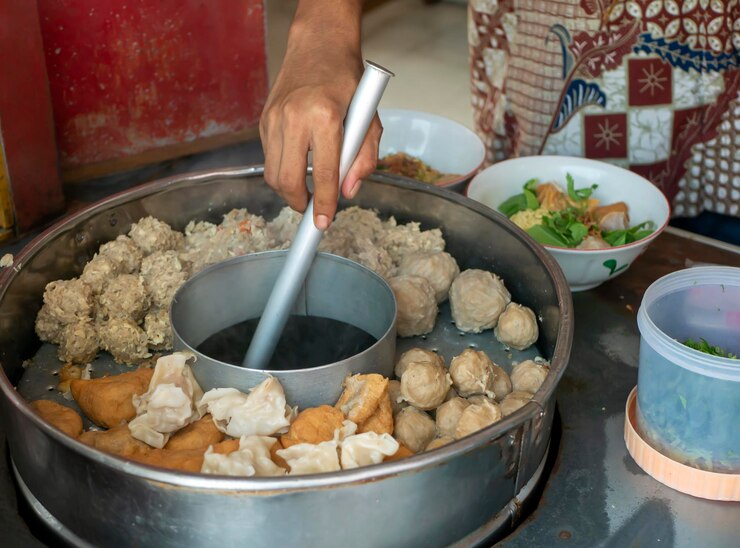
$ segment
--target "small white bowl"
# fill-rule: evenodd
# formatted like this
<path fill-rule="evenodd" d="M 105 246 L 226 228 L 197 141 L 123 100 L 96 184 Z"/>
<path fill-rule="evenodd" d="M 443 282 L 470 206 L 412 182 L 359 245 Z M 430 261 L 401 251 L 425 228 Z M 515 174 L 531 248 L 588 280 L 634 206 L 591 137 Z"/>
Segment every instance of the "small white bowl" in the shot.
<path fill-rule="evenodd" d="M 461 124 L 439 115 L 418 111 L 402 109 L 379 109 L 378 113 L 384 129 L 379 148 L 379 157 L 401 152 L 418 158 L 431 167 L 445 174 L 460 174 L 458 177 L 439 186 L 462 193 L 467 183 L 483 164 L 485 153 L 483 142 L 474 132 Z"/>
<path fill-rule="evenodd" d="M 524 182 L 535 177 L 541 182 L 556 182 L 564 189 L 568 172 L 573 176 L 576 188 L 583 188 L 595 183 L 599 186 L 592 195 L 604 205 L 624 200 L 629 209 L 630 225 L 633 226 L 649 220 L 654 222 L 655 230 L 651 235 L 633 243 L 600 250 L 583 250 L 544 246 L 555 258 L 564 272 L 572 291 L 581 291 L 593 288 L 626 271 L 632 263 L 664 229 L 670 218 L 670 208 L 667 200 L 661 191 L 645 178 L 633 172 L 607 163 L 581 158 L 561 156 L 535 156 L 517 158 L 496 163 L 476 175 L 468 186 L 467 196 L 497 211 L 501 203 L 513 195 L 521 193 Z"/>

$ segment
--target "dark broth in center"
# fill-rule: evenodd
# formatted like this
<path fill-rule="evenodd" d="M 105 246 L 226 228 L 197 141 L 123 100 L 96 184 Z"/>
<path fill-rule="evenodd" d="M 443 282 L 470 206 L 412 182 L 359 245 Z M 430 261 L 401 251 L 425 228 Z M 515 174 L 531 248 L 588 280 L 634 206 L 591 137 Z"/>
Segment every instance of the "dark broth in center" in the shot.
<path fill-rule="evenodd" d="M 343 360 L 364 351 L 375 343 L 377 339 L 360 328 L 337 320 L 321 317 L 292 315 L 289 319 L 267 369 L 278 370 L 307 369 Z M 217 360 L 236 365 L 241 364 L 258 325 L 259 318 L 254 318 L 231 326 L 212 335 L 197 347 L 198 351 Z"/>

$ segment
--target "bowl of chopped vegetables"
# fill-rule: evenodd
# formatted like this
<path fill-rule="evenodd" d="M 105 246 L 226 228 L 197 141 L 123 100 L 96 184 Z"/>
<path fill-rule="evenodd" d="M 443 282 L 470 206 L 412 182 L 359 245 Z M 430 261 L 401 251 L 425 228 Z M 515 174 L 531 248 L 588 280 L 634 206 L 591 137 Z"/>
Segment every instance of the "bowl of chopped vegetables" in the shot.
<path fill-rule="evenodd" d="M 515 224 L 548 249 L 562 268 L 573 292 L 590 289 L 626 271 L 635 259 L 642 254 L 669 222 L 670 207 L 663 193 L 648 180 L 635 173 L 607 163 L 581 158 L 558 156 L 538 156 L 517 158 L 496 163 L 475 176 L 467 190 L 468 196 L 504 214 Z"/>
<path fill-rule="evenodd" d="M 378 113 L 384 129 L 379 147 L 378 171 L 391 173 L 462 193 L 472 177 L 481 167 L 485 156 L 484 146 L 480 138 L 471 130 L 459 123 L 439 115 L 418 111 L 402 109 L 379 109 Z"/>

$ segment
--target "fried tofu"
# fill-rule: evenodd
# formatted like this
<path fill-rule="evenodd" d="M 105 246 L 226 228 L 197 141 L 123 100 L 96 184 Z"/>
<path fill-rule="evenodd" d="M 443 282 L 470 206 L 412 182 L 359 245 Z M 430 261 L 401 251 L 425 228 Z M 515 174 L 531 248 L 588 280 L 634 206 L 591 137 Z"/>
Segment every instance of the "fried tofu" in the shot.
<path fill-rule="evenodd" d="M 73 438 L 77 438 L 82 434 L 83 428 L 83 422 L 81 417 L 77 412 L 70 408 L 50 400 L 37 400 L 29 404 L 45 421 Z"/>
<path fill-rule="evenodd" d="M 381 399 L 387 397 L 388 379 L 378 374 L 356 374 L 346 378 L 344 382 L 344 391 L 334 406 L 341 411 L 348 420 L 360 425 L 370 418 L 379 407 Z"/>
<path fill-rule="evenodd" d="M 132 400 L 134 395 L 140 395 L 146 392 L 153 373 L 152 369 L 142 368 L 137 370 L 117 375 L 88 380 L 76 379 L 72 380 L 70 384 L 72 395 L 85 415 L 98 426 L 109 428 L 115 427 L 134 418 L 136 413 Z"/>
<path fill-rule="evenodd" d="M 209 446 L 217 444 L 224 440 L 225 436 L 216 426 L 210 414 L 206 414 L 200 419 L 192 423 L 173 434 L 165 446 L 164 450 L 175 451 L 198 450 L 205 451 Z"/>
<path fill-rule="evenodd" d="M 329 441 L 333 439 L 335 431 L 341 428 L 345 418 L 343 413 L 339 409 L 326 405 L 302 410 L 293 421 L 287 434 L 281 435 L 280 441 L 284 449 L 300 443 L 317 444 L 324 441 Z"/>
<path fill-rule="evenodd" d="M 380 398 L 379 404 L 375 412 L 365 421 L 359 425 L 357 433 L 374 432 L 380 435 L 386 433 L 392 435 L 394 427 L 393 410 L 388 388 Z"/>

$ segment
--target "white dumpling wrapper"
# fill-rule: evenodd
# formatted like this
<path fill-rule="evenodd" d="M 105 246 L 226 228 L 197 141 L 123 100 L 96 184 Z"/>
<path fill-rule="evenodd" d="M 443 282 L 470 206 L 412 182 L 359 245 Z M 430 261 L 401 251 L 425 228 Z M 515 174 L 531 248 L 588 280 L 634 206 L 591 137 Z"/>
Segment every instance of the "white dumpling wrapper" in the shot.
<path fill-rule="evenodd" d="M 290 468 L 289 475 L 297 475 L 321 473 L 336 471 L 341 469 L 339 458 L 338 449 L 339 444 L 337 439 L 316 444 L 304 443 L 297 444 L 285 449 L 277 450 L 277 455 L 284 459 Z"/>
<path fill-rule="evenodd" d="M 169 441 L 170 434 L 197 420 L 202 416 L 195 404 L 202 396 L 203 392 L 193 375 L 187 360 L 193 357 L 191 354 L 178 352 L 158 359 L 147 392 L 139 396 L 133 396 L 133 403 L 138 416 L 129 423 L 129 429 L 133 437 L 153 447 L 162 448 Z"/>
<path fill-rule="evenodd" d="M 342 469 L 351 469 L 381 463 L 385 457 L 394 455 L 399 450 L 399 443 L 389 434 L 385 433 L 380 435 L 374 432 L 369 431 L 364 433 L 348 436 L 341 443 L 341 465 Z"/>
<path fill-rule="evenodd" d="M 233 388 L 222 388 L 209 390 L 201 399 L 198 405 L 202 413 L 209 412 L 212 416 L 215 424 L 221 431 L 230 436 L 237 437 L 257 435 L 268 436 L 278 433 L 286 433 L 294 414 L 294 410 L 286 404 L 286 398 L 282 387 L 277 379 L 270 377 L 249 391 L 248 395 Z"/>
<path fill-rule="evenodd" d="M 286 471 L 271 460 L 270 450 L 277 440 L 271 437 L 263 436 L 242 436 L 240 440 L 239 449 L 228 454 L 221 454 L 213 452 L 213 446 L 209 447 L 205 453 L 201 473 L 235 476 L 244 476 L 249 477 L 256 476 L 260 477 L 285 475 Z"/>

